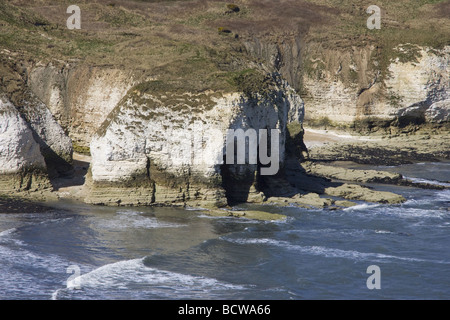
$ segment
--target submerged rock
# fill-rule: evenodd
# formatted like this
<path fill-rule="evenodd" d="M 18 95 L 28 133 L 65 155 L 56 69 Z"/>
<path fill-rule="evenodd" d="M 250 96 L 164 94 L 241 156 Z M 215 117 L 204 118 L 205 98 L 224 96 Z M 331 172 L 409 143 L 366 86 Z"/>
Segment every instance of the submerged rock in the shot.
<path fill-rule="evenodd" d="M 359 185 L 349 184 L 344 184 L 337 187 L 330 187 L 325 189 L 325 193 L 332 196 L 340 197 L 351 200 L 360 200 L 370 202 L 386 203 L 391 204 L 396 204 L 405 202 L 407 200 L 402 196 L 394 193 L 382 191 L 376 191 Z"/>
<path fill-rule="evenodd" d="M 271 213 L 263 211 L 253 210 L 231 210 L 218 209 L 214 210 L 208 210 L 204 212 L 208 215 L 218 217 L 232 217 L 249 219 L 256 220 L 266 221 L 285 220 L 287 216 L 279 214 Z"/>
<path fill-rule="evenodd" d="M 337 166 L 326 165 L 315 163 L 309 162 L 311 163 L 302 163 L 302 165 L 307 171 L 309 173 L 319 176 L 334 179 L 348 181 L 352 181 L 366 183 L 385 183 L 396 184 L 403 178 L 401 174 L 388 172 L 384 171 L 374 170 L 366 170 L 350 169 L 344 168 Z"/>
<path fill-rule="evenodd" d="M 307 208 L 315 207 L 316 208 L 323 208 L 329 206 L 333 204 L 333 200 L 328 198 L 324 198 L 320 197 L 318 193 L 307 193 L 302 195 L 298 194 L 292 197 L 271 197 L 267 199 L 266 203 L 269 204 L 281 206 L 295 206 Z"/>
<path fill-rule="evenodd" d="M 358 204 L 355 204 L 357 203 L 351 201 L 345 200 L 336 200 L 334 204 L 339 207 L 352 207 Z"/>

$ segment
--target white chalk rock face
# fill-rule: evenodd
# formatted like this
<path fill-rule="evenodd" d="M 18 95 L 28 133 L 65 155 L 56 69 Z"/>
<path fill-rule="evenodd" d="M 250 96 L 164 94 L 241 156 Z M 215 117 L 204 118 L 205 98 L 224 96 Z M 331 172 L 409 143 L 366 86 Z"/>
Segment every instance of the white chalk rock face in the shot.
<path fill-rule="evenodd" d="M 389 70 L 392 76 L 386 82 L 389 92 L 399 97 L 398 103 L 403 106 L 410 106 L 422 102 L 428 102 L 429 105 L 434 102 L 440 101 L 448 98 L 450 94 L 450 60 L 449 56 L 450 52 L 450 47 L 446 47 L 440 51 L 432 50 L 428 48 L 416 48 L 417 52 L 416 61 L 404 62 L 397 60 L 390 64 Z M 397 50 L 402 51 L 401 45 Z"/>
<path fill-rule="evenodd" d="M 432 104 L 425 112 L 425 118 L 427 122 L 436 123 L 449 122 L 450 120 L 450 99 L 447 100 L 439 101 Z"/>
<path fill-rule="evenodd" d="M 450 98 L 450 47 L 446 47 L 440 51 L 431 50 L 427 48 L 419 48 L 417 60 L 412 62 L 403 62 L 397 61 L 391 64 L 389 70 L 392 76 L 385 82 L 389 89 L 388 96 L 395 98 L 395 105 L 391 106 L 391 113 L 401 118 L 414 118 L 433 123 L 448 121 L 448 102 Z M 398 50 L 402 50 L 401 46 Z"/>
<path fill-rule="evenodd" d="M 41 153 L 39 144 L 34 140 L 32 132 L 27 124 L 22 118 L 12 103 L 10 103 L 5 97 L 0 97 L 0 175 L 9 174 L 13 174 L 30 169 L 37 169 L 46 170 L 46 165 L 43 157 Z"/>
<path fill-rule="evenodd" d="M 147 184 L 150 195 L 147 202 L 185 201 L 191 199 L 207 200 L 209 193 L 214 193 L 210 198 L 217 198 L 222 184 L 222 165 L 227 152 L 226 137 L 229 129 L 242 129 L 245 133 L 248 129 L 265 130 L 277 129 L 279 133 L 279 161 L 282 165 L 285 155 L 286 127 L 288 121 L 302 121 L 304 112 L 302 99 L 285 83 L 279 81 L 269 95 L 250 98 L 242 93 L 231 93 L 205 92 L 197 93 L 161 90 L 153 90 L 151 83 L 145 83 L 145 90 L 139 85 L 130 90 L 127 96 L 110 114 L 91 142 L 91 176 L 94 191 L 90 193 L 92 202 L 101 202 L 116 201 L 115 199 L 95 200 L 96 194 L 95 189 L 103 185 L 130 186 L 137 187 Z M 257 164 L 230 166 L 233 177 L 253 177 L 257 168 Z M 164 190 L 165 195 L 161 196 L 160 190 Z M 175 192 L 168 196 L 169 189 Z M 246 148 L 247 156 L 250 149 Z"/>
<path fill-rule="evenodd" d="M 35 139 L 38 143 L 42 154 L 46 162 L 48 170 L 55 176 L 68 173 L 72 170 L 72 162 L 73 150 L 72 141 L 64 131 L 45 104 L 41 101 L 29 90 L 25 90 L 22 99 L 16 103 L 16 108 L 27 123 L 32 131 Z"/>
<path fill-rule="evenodd" d="M 31 70 L 28 79 L 28 85 L 33 92 L 48 108 L 65 130 L 70 132 L 70 136 L 76 145 L 88 147 L 94 133 L 120 100 L 136 82 L 130 72 L 102 67 L 72 66 L 68 64 L 60 65 L 51 63 L 47 65 L 38 65 Z"/>
<path fill-rule="evenodd" d="M 334 124 L 349 124 L 356 120 L 372 117 L 389 121 L 403 118 L 431 122 L 445 121 L 445 110 L 442 106 L 450 97 L 450 45 L 438 50 L 426 47 L 404 44 L 395 48 L 396 58 L 392 58 L 387 68 L 386 77 L 381 77 L 380 61 L 376 60 L 376 47 L 368 47 L 360 50 L 355 49 L 350 53 L 344 53 L 337 51 L 317 50 L 312 52 L 307 62 L 303 83 L 306 93 L 304 97 L 307 108 L 307 119 L 312 120 L 322 120 L 326 118 Z"/>

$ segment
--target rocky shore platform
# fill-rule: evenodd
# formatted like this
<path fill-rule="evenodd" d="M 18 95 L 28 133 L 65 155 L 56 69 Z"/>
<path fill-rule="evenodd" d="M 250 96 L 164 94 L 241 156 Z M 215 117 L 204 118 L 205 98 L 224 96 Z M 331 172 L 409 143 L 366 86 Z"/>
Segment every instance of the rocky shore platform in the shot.
<path fill-rule="evenodd" d="M 349 163 L 370 165 L 375 167 L 380 166 L 392 166 L 422 162 L 437 162 L 450 160 L 450 140 L 447 132 L 410 134 L 391 136 L 364 136 L 350 135 L 345 132 L 323 130 L 305 129 L 304 142 L 308 149 L 308 158 L 300 162 L 294 159 L 287 161 L 286 166 L 286 176 L 291 185 L 301 192 L 290 197 L 268 197 L 265 202 L 276 205 L 292 205 L 306 207 L 320 207 L 334 209 L 356 205 L 356 201 L 390 204 L 399 204 L 406 200 L 403 196 L 390 192 L 374 190 L 369 184 L 384 184 L 429 189 L 446 189 L 446 186 L 412 181 L 404 177 L 399 173 L 378 170 L 348 169 Z"/>
<path fill-rule="evenodd" d="M 450 160 L 450 132 L 445 130 L 437 131 L 432 131 L 422 130 L 415 134 L 379 135 L 358 136 L 338 131 L 306 129 L 305 138 L 305 143 L 309 151 L 309 160 L 326 162 L 337 161 L 350 161 L 361 164 L 392 166 L 420 162 L 438 162 L 444 160 Z"/>
<path fill-rule="evenodd" d="M 447 134 L 431 135 L 409 135 L 383 138 L 340 135 L 336 133 L 314 131 L 310 132 L 306 128 L 305 143 L 308 147 L 309 157 L 301 162 L 293 157 L 286 160 L 284 176 L 278 184 L 273 182 L 263 192 L 255 190 L 249 193 L 248 203 L 253 204 L 273 206 L 292 206 L 306 208 L 322 208 L 332 210 L 357 205 L 357 201 L 390 204 L 399 204 L 405 201 L 404 197 L 395 193 L 375 190 L 368 185 L 375 183 L 431 189 L 445 189 L 445 186 L 413 182 L 406 179 L 399 173 L 375 170 L 350 169 L 341 161 L 375 165 L 394 165 L 412 163 L 420 161 L 437 161 L 449 159 L 450 143 Z M 13 195 L 6 195 L 0 198 L 0 212 L 43 212 L 49 208 L 41 204 L 64 199 L 81 201 L 88 196 L 89 189 L 84 184 L 91 157 L 74 153 L 74 176 L 51 181 L 54 187 L 36 192 L 19 192 Z M 263 220 L 283 220 L 286 216 L 252 209 L 244 210 L 237 210 L 231 206 L 220 208 L 206 208 L 203 212 L 208 215 Z"/>
<path fill-rule="evenodd" d="M 38 213 L 44 213 L 52 210 L 52 208 L 50 207 L 34 201 L 21 198 L 12 197 L 0 196 L 0 213 L 15 214 Z"/>

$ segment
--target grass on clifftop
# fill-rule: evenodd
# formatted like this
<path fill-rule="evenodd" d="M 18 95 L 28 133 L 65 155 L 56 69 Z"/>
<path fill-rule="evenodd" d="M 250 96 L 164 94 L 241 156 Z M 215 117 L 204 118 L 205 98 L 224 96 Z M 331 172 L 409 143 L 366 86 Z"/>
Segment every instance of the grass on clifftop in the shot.
<path fill-rule="evenodd" d="M 67 30 L 66 21 L 70 15 L 65 10 L 74 2 L 67 0 L 7 0 L 0 3 L 0 52 L 4 49 L 20 54 L 23 60 L 48 62 L 57 59 L 61 61 L 80 61 L 89 65 L 105 65 L 124 69 L 139 70 L 151 77 L 166 81 L 177 81 L 201 90 L 205 88 L 231 90 L 238 84 L 248 85 L 246 70 L 254 68 L 248 61 L 257 59 L 248 55 L 244 43 L 256 39 L 266 39 L 273 43 L 282 42 L 284 38 L 295 37 L 303 41 L 320 43 L 324 48 L 344 50 L 371 45 L 379 48 L 379 60 L 384 70 L 392 59 L 415 59 L 414 49 L 402 53 L 394 49 L 397 45 L 406 43 L 437 48 L 450 44 L 450 1 L 436 0 L 403 0 L 399 1 L 381 0 L 376 3 L 382 10 L 382 30 L 369 30 L 366 25 L 368 2 L 360 0 L 275 0 L 271 1 L 253 0 L 220 1 L 206 0 L 148 0 L 132 1 L 118 0 L 76 1 L 81 10 L 81 30 Z M 230 3 L 239 7 L 239 11 L 229 9 Z M 225 34 L 217 30 L 229 30 Z"/>
<path fill-rule="evenodd" d="M 370 46 L 377 48 L 377 55 L 376 60 L 380 63 L 377 67 L 381 72 L 381 77 L 388 75 L 388 65 L 397 59 L 402 62 L 415 62 L 418 56 L 418 46 L 440 49 L 450 44 L 450 0 L 402 0 L 398 1 L 380 0 L 375 3 L 381 10 L 381 29 L 368 29 L 367 20 L 372 14 L 365 12 L 371 3 L 364 1 L 336 0 L 311 0 L 307 2 L 338 8 L 340 12 L 336 17 L 336 23 L 330 26 L 324 26 L 312 29 L 308 36 L 306 41 L 319 42 L 324 49 L 336 49 L 349 52 L 355 48 Z M 403 45 L 403 50 L 397 50 L 398 45 Z"/>

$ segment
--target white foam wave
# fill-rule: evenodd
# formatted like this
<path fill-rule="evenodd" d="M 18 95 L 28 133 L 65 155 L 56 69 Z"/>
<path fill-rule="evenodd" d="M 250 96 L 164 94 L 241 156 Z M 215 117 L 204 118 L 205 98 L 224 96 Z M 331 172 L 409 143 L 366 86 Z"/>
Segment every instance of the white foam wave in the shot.
<path fill-rule="evenodd" d="M 0 232 L 0 244 L 5 245 L 11 245 L 18 246 L 20 247 L 24 245 L 23 241 L 20 240 L 15 238 L 13 235 L 17 232 L 17 228 L 11 228 Z"/>
<path fill-rule="evenodd" d="M 354 250 L 346 250 L 321 246 L 304 246 L 292 244 L 286 241 L 281 241 L 273 239 L 263 238 L 259 239 L 225 239 L 228 241 L 241 244 L 264 244 L 271 245 L 306 254 L 318 255 L 330 258 L 344 258 L 354 260 L 386 260 L 386 259 L 407 261 L 412 262 L 427 262 L 445 264 L 450 264 L 450 262 L 444 261 L 438 261 L 421 259 L 417 258 L 396 256 L 378 253 L 367 253 Z"/>
<path fill-rule="evenodd" d="M 62 289 L 57 289 L 59 290 L 54 291 L 51 296 L 50 300 L 57 300 L 58 298 L 58 294 L 59 296 L 60 291 L 62 291 Z"/>
<path fill-rule="evenodd" d="M 133 228 L 151 229 L 160 228 L 177 228 L 187 226 L 183 224 L 167 222 L 163 222 L 154 217 L 147 216 L 140 212 L 132 211 L 119 211 L 115 216 L 106 218 L 98 222 L 98 227 L 103 228 L 118 230 Z"/>
<path fill-rule="evenodd" d="M 188 211 L 206 211 L 209 210 L 204 208 L 198 207 L 196 207 L 186 206 L 184 209 Z"/>
<path fill-rule="evenodd" d="M 54 281 L 54 286 L 58 286 L 59 280 L 61 276 L 65 277 L 66 269 L 69 264 L 69 262 L 59 256 L 51 254 L 42 254 L 33 252 L 27 249 L 27 246 L 14 240 L 13 243 L 9 243 L 5 246 L 0 244 L 0 289 L 0 299 L 27 299 L 31 297 L 45 298 L 51 287 Z"/>
<path fill-rule="evenodd" d="M 444 190 L 437 193 L 437 200 L 448 201 L 450 200 L 450 190 Z"/>
<path fill-rule="evenodd" d="M 339 249 L 320 246 L 310 246 L 308 247 L 300 247 L 303 252 L 318 255 L 322 255 L 326 257 L 339 258 L 346 258 L 354 260 L 365 260 L 369 259 L 371 260 L 376 259 L 380 260 L 389 259 L 393 259 L 414 262 L 423 262 L 427 260 L 407 257 L 402 257 L 377 253 L 369 253 L 361 252 L 353 250 L 345 250 Z"/>
<path fill-rule="evenodd" d="M 437 185 L 441 186 L 450 187 L 450 183 L 448 183 L 436 180 L 431 180 L 427 179 L 410 177 L 404 176 L 405 179 L 410 181 L 414 183 L 424 183 L 433 185 Z"/>
<path fill-rule="evenodd" d="M 359 204 L 351 207 L 345 208 L 344 207 L 343 211 L 354 211 L 365 210 L 375 208 L 380 206 L 380 204 L 376 204 L 362 203 L 364 204 Z"/>
<path fill-rule="evenodd" d="M 397 207 L 399 208 L 391 208 L 385 211 L 377 213 L 378 214 L 395 216 L 408 219 L 411 218 L 430 218 L 435 219 L 433 218 L 442 219 L 448 217 L 450 214 L 450 212 L 442 210 L 437 209 L 433 209 L 413 208 Z"/>
<path fill-rule="evenodd" d="M 133 289 L 146 290 L 160 297 L 190 297 L 204 293 L 206 297 L 211 291 L 220 290 L 239 290 L 245 288 L 241 286 L 222 282 L 212 278 L 182 274 L 158 269 L 145 266 L 144 261 L 145 258 L 121 261 L 103 266 L 73 279 L 67 282 L 67 288 L 59 289 L 52 294 L 52 299 L 56 300 L 61 292 L 78 288 L 84 290 L 94 289 L 123 290 Z"/>
<path fill-rule="evenodd" d="M 375 230 L 375 233 L 380 234 L 392 234 L 393 232 L 385 230 Z"/>
<path fill-rule="evenodd" d="M 16 268 L 20 268 L 25 267 L 32 266 L 33 268 L 45 270 L 49 272 L 55 273 L 59 273 L 65 270 L 64 266 L 66 266 L 68 262 L 64 260 L 58 256 L 53 254 L 45 255 L 38 254 L 28 250 L 22 246 L 10 248 L 6 246 L 0 246 L 0 255 L 2 258 L 2 262 L 5 262 L 8 266 Z"/>
<path fill-rule="evenodd" d="M 401 205 L 387 205 L 366 203 L 343 209 L 344 212 L 349 212 L 367 217 L 370 216 L 397 216 L 403 218 L 444 218 L 449 216 L 450 212 L 445 209 L 445 204 L 450 198 L 450 190 L 437 191 L 433 196 L 416 199 L 409 199 Z M 438 202 L 444 202 L 444 205 L 443 205 Z"/>
<path fill-rule="evenodd" d="M 5 231 L 0 232 L 0 238 L 3 237 L 9 236 L 9 235 L 13 233 L 18 229 L 14 228 L 10 228 L 12 229 L 3 230 Z"/>

